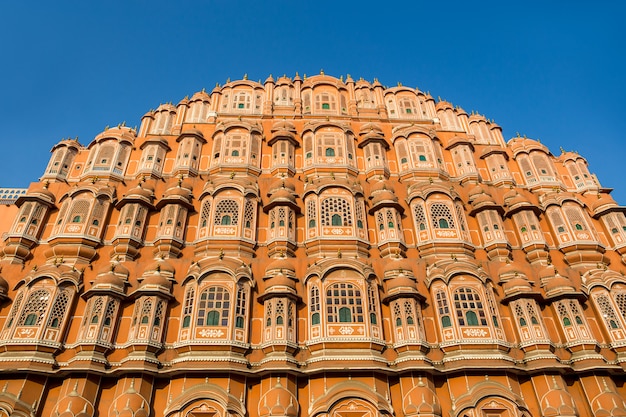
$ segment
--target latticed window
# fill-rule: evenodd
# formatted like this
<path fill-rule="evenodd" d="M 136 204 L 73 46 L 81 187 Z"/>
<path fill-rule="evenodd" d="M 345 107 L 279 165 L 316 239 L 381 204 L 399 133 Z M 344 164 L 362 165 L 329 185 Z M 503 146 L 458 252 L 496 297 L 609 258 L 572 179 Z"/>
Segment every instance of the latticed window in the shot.
<path fill-rule="evenodd" d="M 246 290 L 242 285 L 238 286 L 236 302 L 235 311 L 235 327 L 242 329 L 245 327 L 246 309 Z"/>
<path fill-rule="evenodd" d="M 378 320 L 378 304 L 376 284 L 372 282 L 368 287 L 368 307 L 370 318 L 370 323 L 376 325 Z"/>
<path fill-rule="evenodd" d="M 48 321 L 47 326 L 53 328 L 58 328 L 61 326 L 63 318 L 65 314 L 69 307 L 69 303 L 71 298 L 70 291 L 67 289 L 60 291 L 57 296 L 52 308 Z"/>
<path fill-rule="evenodd" d="M 31 293 L 26 302 L 23 310 L 18 322 L 18 326 L 36 326 L 40 325 L 48 308 L 50 299 L 50 292 L 44 289 L 40 289 Z"/>
<path fill-rule="evenodd" d="M 407 117 L 417 117 L 419 116 L 415 100 L 407 97 L 399 98 L 399 106 L 401 113 Z"/>
<path fill-rule="evenodd" d="M 463 207 L 462 207 L 461 203 L 457 202 L 455 204 L 455 208 L 459 226 L 460 226 L 461 231 L 465 234 L 468 230 L 465 219 Z"/>
<path fill-rule="evenodd" d="M 319 157 L 332 157 L 343 158 L 344 154 L 344 135 L 339 133 L 320 133 L 316 135 L 317 155 Z"/>
<path fill-rule="evenodd" d="M 615 293 L 614 297 L 621 315 L 626 321 L 626 292 L 622 291 Z"/>
<path fill-rule="evenodd" d="M 553 171 L 549 165 L 550 165 L 546 155 L 544 154 L 536 154 L 532 156 L 532 160 L 535 167 L 541 176 L 553 176 Z"/>
<path fill-rule="evenodd" d="M 140 316 L 140 323 L 143 324 L 149 324 L 149 321 L 152 310 L 152 300 L 150 299 L 145 299 L 142 306 Z"/>
<path fill-rule="evenodd" d="M 449 206 L 443 203 L 433 203 L 430 207 L 431 220 L 433 228 L 442 229 L 455 229 L 455 223 L 454 218 L 450 210 Z"/>
<path fill-rule="evenodd" d="M 159 300 L 156 308 L 153 323 L 154 326 L 159 326 L 162 324 L 164 316 L 164 312 L 166 303 L 162 300 Z"/>
<path fill-rule="evenodd" d="M 136 206 L 135 208 L 135 204 L 127 204 L 124 209 L 124 215 L 120 217 L 119 225 L 120 224 L 121 226 L 122 222 L 122 218 L 123 219 L 123 223 L 126 224 L 130 225 L 131 224 L 134 217 Z"/>
<path fill-rule="evenodd" d="M 278 226 L 280 227 L 284 227 L 285 225 L 286 211 L 284 207 L 280 207 L 278 211 Z"/>
<path fill-rule="evenodd" d="M 201 210 L 199 224 L 199 228 L 204 228 L 208 227 L 209 222 L 210 218 L 211 206 L 211 200 L 207 200 L 203 202 Z"/>
<path fill-rule="evenodd" d="M 490 315 L 493 323 L 494 327 L 499 328 L 499 316 L 497 307 L 496 302 L 493 296 L 492 291 L 493 290 L 489 289 L 487 291 L 486 297 Z"/>
<path fill-rule="evenodd" d="M 97 167 L 99 166 L 108 168 L 112 163 L 112 160 L 115 152 L 115 148 L 111 145 L 102 145 L 96 157 L 94 166 Z"/>
<path fill-rule="evenodd" d="M 336 106 L 336 99 L 335 95 L 327 92 L 323 92 L 315 96 L 315 109 L 319 111 L 320 110 L 327 110 L 336 111 L 337 107 Z"/>
<path fill-rule="evenodd" d="M 352 226 L 352 216 L 350 204 L 346 199 L 339 197 L 328 197 L 322 200 L 321 209 L 321 218 L 322 226 Z"/>
<path fill-rule="evenodd" d="M 73 202 L 72 208 L 70 212 L 69 221 L 72 223 L 84 223 L 89 212 L 90 204 L 88 200 L 80 199 Z"/>
<path fill-rule="evenodd" d="M 364 224 L 365 222 L 364 209 L 362 199 L 361 201 L 360 199 L 356 201 L 355 207 L 355 211 L 357 222 L 357 227 L 362 230 L 365 226 Z M 348 209 L 349 211 L 349 206 Z"/>
<path fill-rule="evenodd" d="M 514 309 L 516 317 L 520 326 L 523 327 L 530 325 L 539 325 L 539 316 L 536 311 L 535 307 L 534 302 L 530 301 L 526 301 L 525 303 L 521 302 L 515 305 L 515 309 Z"/>
<path fill-rule="evenodd" d="M 93 308 L 91 311 L 91 317 L 89 320 L 90 325 L 91 324 L 97 324 L 99 321 L 102 310 L 104 306 L 104 302 L 103 297 L 96 297 L 92 298 L 93 302 Z M 85 320 L 89 319 L 88 318 L 89 317 L 85 316 Z"/>
<path fill-rule="evenodd" d="M 254 226 L 255 214 L 254 209 L 254 205 L 251 201 L 247 200 L 245 204 L 244 215 L 244 220 L 245 224 L 244 224 L 246 228 L 251 228 Z"/>
<path fill-rule="evenodd" d="M 10 312 L 6 322 L 5 328 L 7 328 L 11 327 L 18 312 L 21 306 L 22 301 L 24 296 L 24 292 L 20 292 L 13 303 L 13 306 Z"/>
<path fill-rule="evenodd" d="M 485 326 L 487 325 L 487 321 L 483 304 L 479 295 L 473 288 L 463 287 L 457 289 L 454 293 L 454 303 L 458 322 L 460 326 L 476 326 L 480 325 Z"/>
<path fill-rule="evenodd" d="M 217 286 L 206 288 L 201 294 L 198 306 L 197 326 L 227 326 L 230 309 L 230 295 L 226 288 Z"/>
<path fill-rule="evenodd" d="M 308 227 L 311 228 L 317 227 L 316 226 L 317 210 L 316 203 L 314 200 L 308 200 L 306 204 L 307 209 Z"/>
<path fill-rule="evenodd" d="M 403 324 L 402 310 L 399 301 L 395 301 L 393 305 L 393 309 L 395 321 L 396 326 L 402 326 Z"/>
<path fill-rule="evenodd" d="M 275 319 L 276 325 L 284 325 L 285 308 L 283 300 L 277 300 L 276 305 L 276 310 Z"/>
<path fill-rule="evenodd" d="M 607 295 L 602 294 L 595 297 L 596 301 L 601 313 L 602 317 L 604 320 L 608 329 L 617 329 L 622 327 L 620 321 L 617 316 L 614 309 L 611 301 Z"/>
<path fill-rule="evenodd" d="M 23 223 L 26 222 L 30 215 L 31 211 L 33 207 L 33 203 L 29 202 L 27 202 L 22 206 L 20 215 L 19 220 L 20 218 L 19 223 Z"/>
<path fill-rule="evenodd" d="M 108 327 L 110 327 L 113 323 L 114 316 L 117 309 L 117 301 L 113 300 L 110 300 L 107 305 L 107 307 L 105 311 L 103 323 L 103 326 Z"/>
<path fill-rule="evenodd" d="M 449 306 L 448 302 L 447 295 L 444 290 L 440 289 L 435 294 L 436 303 L 441 322 L 443 328 L 450 327 L 452 326 Z"/>
<path fill-rule="evenodd" d="M 238 92 L 233 94 L 233 99 L 232 108 L 239 110 L 251 110 L 251 98 L 249 93 L 245 92 Z"/>
<path fill-rule="evenodd" d="M 560 211 L 558 207 L 551 207 L 548 212 L 549 214 L 549 218 L 555 231 L 560 234 L 560 233 L 564 233 L 568 232 Z"/>
<path fill-rule="evenodd" d="M 265 311 L 266 321 L 266 326 L 269 327 L 272 325 L 272 316 L 273 318 L 272 309 L 272 300 L 271 300 L 267 302 Z"/>
<path fill-rule="evenodd" d="M 421 138 L 411 137 L 408 143 L 409 150 L 413 160 L 415 166 L 425 166 L 429 167 L 434 166 L 434 157 L 432 147 L 432 143 L 431 139 L 427 138 Z M 425 165 L 424 163 L 430 163 Z"/>
<path fill-rule="evenodd" d="M 195 293 L 195 289 L 190 286 L 187 290 L 184 301 L 183 308 L 183 317 L 182 328 L 186 328 L 190 327 L 191 323 L 191 319 L 194 305 Z"/>
<path fill-rule="evenodd" d="M 557 310 L 561 319 L 562 323 L 566 328 L 574 324 L 579 325 L 584 325 L 583 317 L 579 310 L 577 303 L 573 300 L 568 301 L 560 301 L 557 305 Z"/>
<path fill-rule="evenodd" d="M 337 283 L 330 286 L 326 292 L 326 303 L 328 322 L 331 323 L 351 322 L 356 323 L 363 323 L 364 321 L 362 300 L 361 295 L 361 291 L 353 285 L 349 283 Z"/>
<path fill-rule="evenodd" d="M 98 199 L 95 202 L 91 221 L 91 225 L 98 226 L 102 220 L 102 219 L 104 215 L 106 205 L 104 200 Z"/>
<path fill-rule="evenodd" d="M 226 136 L 225 142 L 224 157 L 229 157 L 227 156 L 247 158 L 248 143 L 250 142 L 249 135 L 239 134 L 230 134 Z"/>
<path fill-rule="evenodd" d="M 565 215 L 568 220 L 571 227 L 573 231 L 579 231 L 588 230 L 587 224 L 580 209 L 576 207 L 565 207 L 564 210 Z"/>
<path fill-rule="evenodd" d="M 414 303 L 412 300 L 399 300 L 394 303 L 393 308 L 394 314 L 394 318 L 396 326 L 409 325 L 419 324 L 419 318 L 416 313 Z"/>
<path fill-rule="evenodd" d="M 419 204 L 415 204 L 413 207 L 413 212 L 415 224 L 418 231 L 422 230 L 426 230 L 426 218 L 424 208 Z"/>
<path fill-rule="evenodd" d="M 230 199 L 224 199 L 219 201 L 216 205 L 215 213 L 214 218 L 214 225 L 231 225 L 235 226 L 238 225 L 239 209 L 239 204 L 236 200 Z"/>
<path fill-rule="evenodd" d="M 310 292 L 310 301 L 311 323 L 313 325 L 320 324 L 320 297 L 319 288 L 316 286 L 312 286 Z"/>

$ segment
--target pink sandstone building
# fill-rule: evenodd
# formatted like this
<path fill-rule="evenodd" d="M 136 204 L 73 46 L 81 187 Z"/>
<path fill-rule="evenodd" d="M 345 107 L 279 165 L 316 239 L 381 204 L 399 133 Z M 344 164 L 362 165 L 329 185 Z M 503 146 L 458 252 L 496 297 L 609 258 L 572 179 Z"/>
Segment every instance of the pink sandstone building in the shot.
<path fill-rule="evenodd" d="M 519 136 L 505 141 L 498 124 L 413 88 L 322 75 L 269 78 L 263 83 L 240 79 L 146 113 L 138 130 L 122 125 L 104 130 L 85 146 L 70 138 L 56 144 L 41 178 L 16 200 L 15 217 L 3 233 L 0 268 L 0 416 L 105 417 L 394 417 L 626 416 L 626 222 L 625 211 L 589 171 L 584 157 L 572 152 L 553 153 L 538 141 Z"/>

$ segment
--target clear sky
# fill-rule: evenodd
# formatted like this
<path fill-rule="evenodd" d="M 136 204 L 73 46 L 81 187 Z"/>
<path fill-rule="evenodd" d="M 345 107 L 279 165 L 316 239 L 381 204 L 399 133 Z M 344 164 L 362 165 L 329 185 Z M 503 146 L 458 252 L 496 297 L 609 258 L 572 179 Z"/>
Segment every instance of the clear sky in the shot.
<path fill-rule="evenodd" d="M 248 75 L 251 80 L 264 80 L 269 75 L 317 74 L 322 69 L 329 75 L 380 80 L 383 85 L 394 86 L 398 82 L 427 91 L 469 111 L 475 110 L 502 125 L 506 140 L 519 133 L 543 142 L 558 156 L 560 147 L 583 154 L 603 186 L 615 188 L 613 196 L 621 204 L 626 204 L 626 186 L 621 180 L 626 174 L 626 45 L 626 1 L 494 1 L 318 2 L 178 1 L 22 1 L 0 2 L 0 137 L 4 152 L 0 166 L 0 186 L 25 187 L 44 173 L 51 147 L 64 137 L 77 137 L 86 146 L 106 125 L 139 125 L 141 116 L 165 101 L 176 103 L 188 94 Z"/>

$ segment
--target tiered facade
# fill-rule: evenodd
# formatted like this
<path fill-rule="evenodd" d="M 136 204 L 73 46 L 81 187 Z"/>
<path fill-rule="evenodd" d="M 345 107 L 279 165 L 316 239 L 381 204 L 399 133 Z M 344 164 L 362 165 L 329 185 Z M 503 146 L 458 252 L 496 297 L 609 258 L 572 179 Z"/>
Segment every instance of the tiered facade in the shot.
<path fill-rule="evenodd" d="M 3 237 L 0 293 L 0 416 L 107 417 L 432 416 L 625 416 L 626 322 L 626 209 L 617 205 L 576 153 L 562 151 L 558 157 L 537 141 L 518 136 L 505 143 L 499 125 L 415 89 L 321 75 L 269 78 L 262 84 L 244 78 L 146 113 L 138 130 L 122 125 L 104 130 L 87 147 L 70 138 L 56 144 L 41 180 L 16 200 L 20 211 Z"/>

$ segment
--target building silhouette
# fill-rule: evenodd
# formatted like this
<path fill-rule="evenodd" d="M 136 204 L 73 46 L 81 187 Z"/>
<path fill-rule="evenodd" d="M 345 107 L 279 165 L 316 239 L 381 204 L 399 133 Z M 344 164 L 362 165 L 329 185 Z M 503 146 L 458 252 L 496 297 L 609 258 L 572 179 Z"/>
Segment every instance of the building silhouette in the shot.
<path fill-rule="evenodd" d="M 519 136 L 505 142 L 498 124 L 415 89 L 323 75 L 233 81 L 146 113 L 138 130 L 122 125 L 106 129 L 85 146 L 70 138 L 57 142 L 41 179 L 16 199 L 17 216 L 3 237 L 0 290 L 0 416 L 121 417 L 331 416 L 335 417 L 626 416 L 624 377 L 626 360 L 626 216 L 589 170 L 584 157 L 569 151 L 556 155 L 537 141 Z"/>

